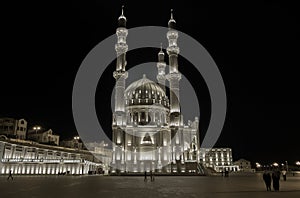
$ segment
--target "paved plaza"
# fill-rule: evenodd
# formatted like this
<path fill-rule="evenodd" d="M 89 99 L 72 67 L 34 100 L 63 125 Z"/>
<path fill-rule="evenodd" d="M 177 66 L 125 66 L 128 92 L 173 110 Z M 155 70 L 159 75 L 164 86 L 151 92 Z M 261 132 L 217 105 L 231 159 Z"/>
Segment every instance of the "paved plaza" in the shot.
<path fill-rule="evenodd" d="M 210 197 L 214 198 L 235 197 L 239 198 L 250 197 L 260 198 L 261 197 L 288 197 L 286 198 L 300 197 L 300 175 L 293 176 L 289 176 L 286 181 L 280 181 L 280 192 L 267 192 L 260 174 L 252 174 L 248 175 L 231 175 L 227 178 L 219 176 L 192 176 L 188 177 L 184 176 L 156 176 L 154 182 L 144 182 L 143 176 L 126 176 L 128 177 L 109 176 L 21 176 L 15 175 L 13 181 L 7 181 L 5 176 L 0 176 L 0 198 L 29 197 L 81 197 L 139 197 L 153 197 L 157 198 L 162 197 L 198 197 L 205 198 Z"/>

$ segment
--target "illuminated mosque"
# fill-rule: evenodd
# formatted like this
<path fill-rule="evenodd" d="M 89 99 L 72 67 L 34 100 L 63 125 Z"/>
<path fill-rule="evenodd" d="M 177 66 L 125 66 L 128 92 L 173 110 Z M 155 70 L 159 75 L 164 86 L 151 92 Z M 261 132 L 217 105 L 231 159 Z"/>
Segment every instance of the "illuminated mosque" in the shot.
<path fill-rule="evenodd" d="M 165 61 L 165 54 L 161 48 L 158 54 L 158 58 L 157 67 L 152 69 L 157 69 L 157 82 L 148 79 L 144 73 L 142 78 L 132 83 L 126 87 L 126 80 L 129 74 L 126 70 L 126 54 L 128 47 L 126 40 L 128 33 L 126 26 L 127 21 L 122 8 L 122 13 L 118 20 L 118 28 L 116 29 L 117 41 L 115 45 L 115 50 L 117 55 L 116 70 L 112 73 L 116 80 L 115 89 L 115 102 L 112 127 L 113 133 L 113 149 L 111 165 L 113 172 L 142 172 L 146 171 L 165 172 L 197 172 L 200 160 L 199 129 L 198 130 L 199 120 L 196 116 L 194 121 L 190 121 L 186 124 L 183 123 L 183 118 L 180 107 L 180 91 L 179 86 L 181 75 L 178 69 L 178 55 L 180 51 L 177 44 L 178 32 L 176 29 L 176 22 L 171 11 L 171 17 L 168 23 L 168 30 L 166 34 L 168 41 L 167 53 L 168 57 L 168 74 L 165 70 L 167 65 Z M 167 94 L 166 81 L 168 82 L 169 94 Z"/>

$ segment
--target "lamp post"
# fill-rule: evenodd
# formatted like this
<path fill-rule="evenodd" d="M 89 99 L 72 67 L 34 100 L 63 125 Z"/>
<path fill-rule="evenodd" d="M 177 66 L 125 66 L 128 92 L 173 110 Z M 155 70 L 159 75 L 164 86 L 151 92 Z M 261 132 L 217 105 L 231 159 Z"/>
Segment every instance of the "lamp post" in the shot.
<path fill-rule="evenodd" d="M 35 126 L 34 125 L 33 130 L 35 130 L 36 134 L 38 133 L 36 132 L 42 128 L 39 126 Z"/>
<path fill-rule="evenodd" d="M 278 163 L 274 162 L 273 165 L 274 167 L 278 167 Z"/>
<path fill-rule="evenodd" d="M 77 147 L 76 149 L 79 150 L 79 141 L 80 137 L 78 136 L 74 136 L 74 140 L 76 141 Z M 75 147 L 74 144 L 73 146 Z"/>
<path fill-rule="evenodd" d="M 298 170 L 300 166 L 300 161 L 297 161 L 296 163 Z"/>

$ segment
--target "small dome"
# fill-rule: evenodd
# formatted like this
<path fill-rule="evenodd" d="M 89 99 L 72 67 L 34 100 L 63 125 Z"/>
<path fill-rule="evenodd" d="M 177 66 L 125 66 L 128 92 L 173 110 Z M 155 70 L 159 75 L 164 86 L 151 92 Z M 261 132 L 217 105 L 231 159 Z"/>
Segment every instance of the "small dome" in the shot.
<path fill-rule="evenodd" d="M 173 9 L 171 9 L 171 17 L 168 23 L 168 27 L 171 29 L 176 29 L 176 22 L 173 17 Z"/>
<path fill-rule="evenodd" d="M 168 98 L 163 90 L 160 85 L 148 79 L 145 74 L 144 74 L 142 79 L 136 81 L 130 84 L 125 91 L 125 95 L 126 103 L 128 106 L 133 105 L 149 105 L 158 104 L 162 105 L 166 107 L 169 107 L 169 102 Z"/>
<path fill-rule="evenodd" d="M 124 15 L 124 9 L 123 11 L 124 7 L 123 5 L 122 7 L 122 11 L 121 15 L 118 19 L 118 27 L 125 27 L 126 29 L 126 24 L 127 20 L 125 16 Z"/>
<path fill-rule="evenodd" d="M 164 62 L 164 57 L 165 55 L 162 49 L 162 44 L 161 42 L 161 47 L 159 52 L 158 55 L 158 61 L 160 62 Z"/>

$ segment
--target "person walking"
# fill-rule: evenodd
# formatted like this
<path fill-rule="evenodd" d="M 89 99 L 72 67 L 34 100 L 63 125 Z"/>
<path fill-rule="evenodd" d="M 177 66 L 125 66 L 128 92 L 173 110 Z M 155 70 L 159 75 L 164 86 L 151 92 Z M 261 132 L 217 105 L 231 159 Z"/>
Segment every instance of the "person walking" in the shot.
<path fill-rule="evenodd" d="M 9 175 L 7 179 L 8 180 L 11 178 L 13 181 L 12 171 L 10 169 L 9 174 Z"/>
<path fill-rule="evenodd" d="M 155 181 L 154 180 L 154 174 L 151 170 L 150 173 L 151 182 Z"/>
<path fill-rule="evenodd" d="M 228 177 L 229 175 L 229 171 L 227 170 L 225 170 L 225 177 Z"/>
<path fill-rule="evenodd" d="M 263 179 L 265 183 L 267 190 L 267 191 L 271 191 L 271 176 L 269 172 L 265 171 L 263 174 Z"/>
<path fill-rule="evenodd" d="M 286 181 L 286 177 L 287 171 L 286 170 L 282 170 L 282 173 L 284 181 Z"/>
<path fill-rule="evenodd" d="M 147 180 L 147 172 L 145 170 L 144 175 L 144 182 L 148 181 Z"/>
<path fill-rule="evenodd" d="M 279 187 L 280 183 L 279 185 L 280 175 L 280 171 L 278 170 L 274 170 L 276 171 L 273 171 L 272 175 L 273 185 L 274 191 L 279 191 Z"/>

